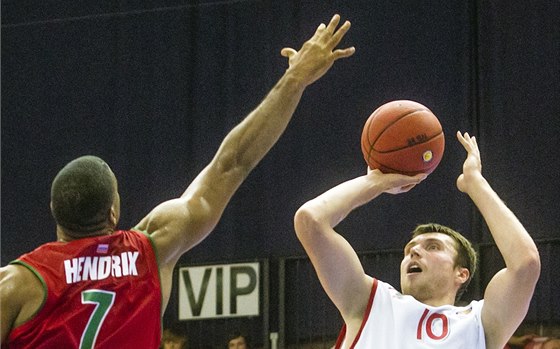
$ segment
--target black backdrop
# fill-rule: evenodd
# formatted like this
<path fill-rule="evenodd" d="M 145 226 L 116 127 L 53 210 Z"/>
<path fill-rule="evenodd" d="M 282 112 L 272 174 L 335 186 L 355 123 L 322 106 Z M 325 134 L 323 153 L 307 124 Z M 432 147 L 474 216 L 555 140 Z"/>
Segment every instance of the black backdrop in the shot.
<path fill-rule="evenodd" d="M 455 180 L 461 170 L 464 152 L 454 137 L 457 129 L 478 135 L 486 177 L 537 240 L 560 238 L 560 216 L 558 208 L 560 163 L 560 1 L 543 0 L 527 2 L 495 1 L 170 1 L 103 1 L 3 0 L 2 5 L 2 180 L 1 265 L 38 245 L 56 239 L 48 207 L 50 183 L 57 171 L 68 161 L 80 155 L 93 154 L 103 157 L 112 167 L 119 180 L 122 203 L 122 229 L 134 225 L 157 203 L 179 195 L 211 158 L 225 134 L 259 103 L 288 65 L 279 52 L 285 45 L 297 48 L 312 35 L 317 25 L 338 12 L 353 25 L 341 46 L 356 46 L 355 56 L 336 63 L 330 72 L 307 90 L 286 133 L 236 193 L 214 233 L 182 258 L 182 263 L 298 256 L 304 253 L 292 229 L 292 215 L 301 204 L 339 182 L 366 172 L 358 141 L 363 122 L 378 105 L 394 99 L 412 99 L 427 105 L 440 119 L 446 133 L 446 152 L 439 167 L 422 185 L 405 195 L 382 197 L 352 214 L 339 228 L 359 250 L 400 249 L 414 224 L 433 220 L 454 227 L 478 243 L 492 241 L 467 197 L 456 190 Z M 544 265 L 543 273 L 558 273 Z"/>

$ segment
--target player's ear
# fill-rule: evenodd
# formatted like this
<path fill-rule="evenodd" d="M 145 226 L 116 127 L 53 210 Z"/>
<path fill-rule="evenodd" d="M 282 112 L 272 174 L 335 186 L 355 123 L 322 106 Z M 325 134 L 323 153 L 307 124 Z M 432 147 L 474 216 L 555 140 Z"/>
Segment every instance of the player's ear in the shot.
<path fill-rule="evenodd" d="M 461 284 L 463 284 L 468 281 L 470 276 L 470 272 L 467 268 L 463 267 L 457 267 L 456 270 L 456 277 L 457 281 Z"/>
<path fill-rule="evenodd" d="M 109 221 L 113 227 L 116 227 L 118 222 L 118 215 L 117 211 L 114 206 L 112 206 L 109 213 Z"/>
<path fill-rule="evenodd" d="M 116 191 L 115 193 L 115 197 L 112 205 L 110 209 L 108 217 L 109 217 L 109 221 L 113 227 L 113 228 L 117 228 L 116 227 L 120 218 L 120 196 L 118 192 Z"/>

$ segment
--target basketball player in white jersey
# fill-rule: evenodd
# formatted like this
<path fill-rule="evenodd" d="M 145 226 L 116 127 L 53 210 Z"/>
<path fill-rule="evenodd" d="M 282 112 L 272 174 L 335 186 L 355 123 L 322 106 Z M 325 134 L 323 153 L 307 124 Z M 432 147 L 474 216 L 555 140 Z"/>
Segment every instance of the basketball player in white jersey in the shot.
<path fill-rule="evenodd" d="M 451 229 L 437 224 L 420 225 L 413 233 L 412 240 L 405 246 L 401 269 L 401 292 L 365 273 L 357 254 L 346 240 L 333 229 L 354 209 L 367 203 L 383 193 L 397 194 L 406 192 L 425 179 L 426 175 L 407 176 L 396 174 L 384 174 L 377 170 L 368 170 L 367 174 L 342 183 L 303 205 L 296 213 L 294 222 L 297 235 L 315 268 L 322 286 L 341 314 L 345 323 L 335 348 L 369 348 L 392 349 L 437 348 L 502 349 L 525 316 L 540 272 L 540 261 L 538 251 L 532 239 L 516 217 L 493 190 L 482 174 L 480 155 L 475 137 L 457 132 L 457 138 L 467 152 L 462 174 L 457 179 L 457 188 L 468 195 L 481 213 L 505 262 L 505 267 L 494 276 L 485 289 L 484 299 L 461 307 L 453 305 L 472 277 L 476 267 L 476 255 L 467 239 Z"/>

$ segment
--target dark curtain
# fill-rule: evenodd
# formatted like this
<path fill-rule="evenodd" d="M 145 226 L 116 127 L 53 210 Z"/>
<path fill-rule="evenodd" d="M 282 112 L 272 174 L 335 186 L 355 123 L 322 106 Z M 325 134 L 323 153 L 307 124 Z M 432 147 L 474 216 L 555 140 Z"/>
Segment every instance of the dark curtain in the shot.
<path fill-rule="evenodd" d="M 279 53 L 285 45 L 298 49 L 321 22 L 327 22 L 335 12 L 352 21 L 352 29 L 340 46 L 356 46 L 355 56 L 337 63 L 327 75 L 308 88 L 286 133 L 236 193 L 214 233 L 182 258 L 182 263 L 298 256 L 304 253 L 292 229 L 293 214 L 301 204 L 338 183 L 366 172 L 359 141 L 362 125 L 374 108 L 393 99 L 411 99 L 427 105 L 440 119 L 446 134 L 446 151 L 440 166 L 421 186 L 404 195 L 382 197 L 352 213 L 338 228 L 354 246 L 363 251 L 402 248 L 415 224 L 434 221 L 457 228 L 476 243 L 492 241 L 485 226 L 467 198 L 454 187 L 466 154 L 454 136 L 457 129 L 478 135 L 486 177 L 537 240 L 559 238 L 560 215 L 558 209 L 560 161 L 560 2 L 545 0 L 526 2 L 494 1 L 148 1 L 87 1 L 3 0 L 2 5 L 2 111 L 1 145 L 2 265 L 38 245 L 55 239 L 55 227 L 49 213 L 49 185 L 56 172 L 71 159 L 88 153 L 104 157 L 118 177 L 122 203 L 121 228 L 132 227 L 159 202 L 178 196 L 212 157 L 226 133 L 259 103 L 288 66 Z M 553 305 L 560 314 L 560 306 L 556 297 Z"/>

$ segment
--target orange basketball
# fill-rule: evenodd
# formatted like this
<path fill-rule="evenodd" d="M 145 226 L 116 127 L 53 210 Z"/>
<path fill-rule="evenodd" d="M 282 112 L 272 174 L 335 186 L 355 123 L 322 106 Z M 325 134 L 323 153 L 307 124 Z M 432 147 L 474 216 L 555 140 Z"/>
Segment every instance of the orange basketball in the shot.
<path fill-rule="evenodd" d="M 440 162 L 444 153 L 445 141 L 443 130 L 438 118 L 424 105 L 410 100 L 397 100 L 386 103 L 375 110 L 368 118 L 363 129 L 361 139 L 361 147 L 364 158 L 369 167 L 373 169 L 378 169 L 385 173 L 399 173 L 407 175 L 414 175 L 420 173 L 428 174 L 434 171 Z"/>

